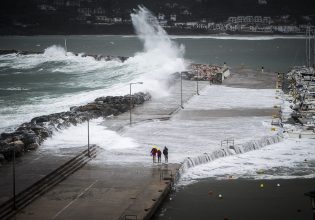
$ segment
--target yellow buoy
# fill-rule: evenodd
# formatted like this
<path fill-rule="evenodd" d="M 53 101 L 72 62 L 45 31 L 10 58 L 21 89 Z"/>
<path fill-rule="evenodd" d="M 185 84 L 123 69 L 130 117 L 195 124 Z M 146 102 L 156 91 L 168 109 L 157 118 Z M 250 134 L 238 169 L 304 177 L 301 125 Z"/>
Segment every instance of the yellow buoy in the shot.
<path fill-rule="evenodd" d="M 260 188 L 263 188 L 264 186 L 264 184 L 262 182 L 260 185 Z"/>

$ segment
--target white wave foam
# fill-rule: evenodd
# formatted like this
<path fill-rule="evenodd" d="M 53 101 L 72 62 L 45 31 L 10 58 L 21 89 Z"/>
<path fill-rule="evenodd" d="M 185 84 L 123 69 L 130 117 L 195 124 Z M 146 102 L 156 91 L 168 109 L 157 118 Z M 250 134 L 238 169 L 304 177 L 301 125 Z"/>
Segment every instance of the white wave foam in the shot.
<path fill-rule="evenodd" d="M 186 171 L 182 176 L 179 185 L 185 185 L 190 184 L 198 180 L 206 178 L 216 178 L 220 179 L 239 178 L 264 179 L 280 179 L 303 178 L 314 178 L 315 164 L 314 140 L 310 139 L 287 139 L 282 142 L 264 147 L 264 148 L 242 154 L 236 155 L 218 159 L 206 164 L 194 167 Z"/>
<path fill-rule="evenodd" d="M 96 119 L 90 121 L 90 143 L 95 144 L 107 151 L 123 150 L 137 148 L 138 144 L 132 139 L 127 137 L 124 137 L 113 131 L 106 129 L 106 127 L 101 124 L 104 119 Z M 87 135 L 87 123 L 83 123 L 76 126 L 72 126 L 66 130 L 62 130 L 55 132 L 53 136 L 47 139 L 43 144 L 41 148 L 46 149 L 54 149 L 58 151 L 62 148 L 72 148 L 81 147 L 87 145 L 88 138 Z"/>
<path fill-rule="evenodd" d="M 166 89 L 163 81 L 168 78 L 170 74 L 181 71 L 186 70 L 186 65 L 183 58 L 184 52 L 184 45 L 178 45 L 170 39 L 164 29 L 160 26 L 156 17 L 154 17 L 150 11 L 143 7 L 139 7 L 131 16 L 133 24 L 139 39 L 143 42 L 144 50 L 143 52 L 136 53 L 134 57 L 128 59 L 127 63 L 137 70 L 140 74 L 138 79 L 145 82 L 143 87 L 155 95 L 162 95 L 161 91 L 165 91 Z M 168 93 L 164 93 L 165 96 Z"/>
<path fill-rule="evenodd" d="M 1 90 L 4 91 L 28 91 L 29 89 L 21 87 L 11 87 L 7 88 L 0 88 L 0 92 Z"/>

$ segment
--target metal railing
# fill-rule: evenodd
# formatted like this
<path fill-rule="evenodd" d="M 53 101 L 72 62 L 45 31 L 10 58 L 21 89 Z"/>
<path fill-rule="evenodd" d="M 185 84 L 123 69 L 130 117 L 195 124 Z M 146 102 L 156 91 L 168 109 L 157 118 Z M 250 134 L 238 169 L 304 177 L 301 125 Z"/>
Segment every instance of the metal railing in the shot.
<path fill-rule="evenodd" d="M 42 178 L 33 184 L 17 194 L 2 204 L 0 206 L 0 219 L 6 220 L 10 218 L 15 215 L 18 211 L 22 209 L 28 205 L 33 201 L 45 193 L 53 187 L 65 179 L 76 171 L 84 166 L 88 162 L 93 158 L 95 158 L 97 153 L 97 147 L 98 146 L 94 145 L 90 147 L 90 157 L 88 150 L 84 150 L 84 151 L 61 166 L 47 175 Z"/>

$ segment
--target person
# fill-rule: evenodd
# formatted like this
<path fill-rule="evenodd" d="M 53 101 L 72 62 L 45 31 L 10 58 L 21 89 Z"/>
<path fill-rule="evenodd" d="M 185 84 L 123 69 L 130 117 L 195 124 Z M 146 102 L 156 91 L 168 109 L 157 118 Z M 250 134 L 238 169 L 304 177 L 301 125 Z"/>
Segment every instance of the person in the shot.
<path fill-rule="evenodd" d="M 159 147 L 157 150 L 158 159 L 158 163 L 161 163 L 161 155 L 162 153 Z"/>
<path fill-rule="evenodd" d="M 153 163 L 157 162 L 156 161 L 156 158 L 157 150 L 156 146 L 153 146 L 152 150 L 151 148 L 151 155 L 153 158 Z"/>
<path fill-rule="evenodd" d="M 165 163 L 168 163 L 168 148 L 165 146 L 163 150 L 163 154 L 165 159 Z"/>

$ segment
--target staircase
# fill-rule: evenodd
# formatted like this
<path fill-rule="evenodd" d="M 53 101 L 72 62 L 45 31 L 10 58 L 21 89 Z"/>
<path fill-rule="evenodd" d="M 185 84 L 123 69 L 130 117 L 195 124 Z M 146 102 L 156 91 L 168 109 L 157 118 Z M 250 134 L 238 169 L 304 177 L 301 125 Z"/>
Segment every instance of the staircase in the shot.
<path fill-rule="evenodd" d="M 12 198 L 0 205 L 0 219 L 3 220 L 9 219 L 15 215 L 18 211 L 22 209 L 28 205 L 33 201 L 45 193 L 53 187 L 81 168 L 89 161 L 96 157 L 98 147 L 95 145 L 90 145 L 90 152 L 87 150 L 85 150 L 61 166 L 27 188 L 20 192 L 21 193 L 16 194 L 15 198 L 16 199 Z"/>

